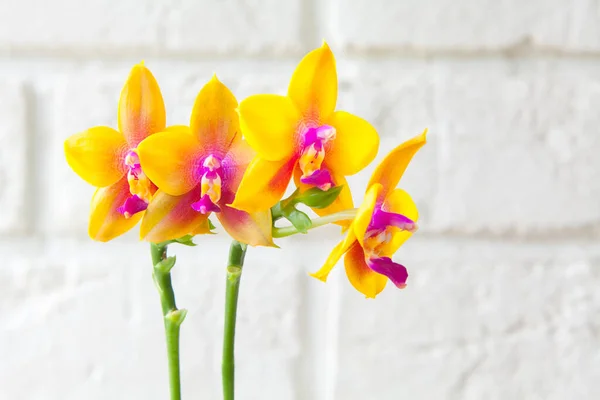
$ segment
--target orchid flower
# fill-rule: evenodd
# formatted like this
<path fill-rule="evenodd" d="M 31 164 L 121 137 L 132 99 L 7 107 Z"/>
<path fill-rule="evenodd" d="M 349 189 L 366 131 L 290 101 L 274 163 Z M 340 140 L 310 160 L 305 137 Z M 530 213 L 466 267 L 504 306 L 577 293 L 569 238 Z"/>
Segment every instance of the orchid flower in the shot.
<path fill-rule="evenodd" d="M 152 73 L 142 63 L 133 67 L 121 93 L 118 109 L 118 131 L 106 126 L 95 127 L 69 137 L 63 145 L 68 164 L 85 181 L 98 188 L 92 198 L 88 233 L 92 239 L 106 242 L 130 230 L 142 218 L 156 187 L 142 170 L 136 148 L 143 139 L 154 133 L 165 130 L 165 108 L 160 89 Z"/>
<path fill-rule="evenodd" d="M 236 240 L 246 244 L 269 246 L 273 245 L 271 233 L 272 221 L 269 209 L 252 214 L 230 207 L 243 174 L 255 154 L 242 137 L 239 126 L 239 118 L 236 111 L 238 104 L 234 96 L 225 85 L 215 76 L 201 89 L 194 104 L 189 127 L 178 127 L 153 135 L 142 142 L 138 148 L 142 168 L 159 189 L 154 196 L 141 227 L 141 237 L 152 242 L 160 242 L 174 239 L 190 233 L 208 232 L 208 216 L 214 212 L 226 231 Z"/>
<path fill-rule="evenodd" d="M 325 282 L 329 274 L 343 254 L 346 273 L 351 284 L 367 297 L 373 298 L 382 291 L 389 279 L 399 288 L 405 288 L 408 275 L 405 267 L 392 261 L 391 257 L 399 248 L 417 229 L 418 210 L 410 196 L 403 189 L 395 189 L 413 156 L 426 142 L 426 130 L 422 134 L 400 145 L 390 152 L 375 170 L 368 184 L 365 198 L 349 228 L 346 236 L 333 250 L 320 270 L 311 275 Z"/>
<path fill-rule="evenodd" d="M 314 186 L 326 190 L 333 186 L 343 186 L 341 193 L 334 203 L 324 209 L 315 209 L 316 214 L 323 215 L 353 207 L 352 197 L 345 178 L 358 172 L 369 164 L 377 154 L 379 139 L 377 132 L 367 121 L 344 111 L 335 111 L 338 87 L 335 58 L 325 42 L 322 47 L 308 53 L 298 65 L 291 79 L 287 96 L 264 94 L 251 96 L 241 102 L 239 110 L 241 128 L 247 142 L 257 152 L 257 156 L 250 164 L 241 182 L 232 207 L 250 212 L 269 209 L 281 199 L 293 175 L 301 191 Z"/>

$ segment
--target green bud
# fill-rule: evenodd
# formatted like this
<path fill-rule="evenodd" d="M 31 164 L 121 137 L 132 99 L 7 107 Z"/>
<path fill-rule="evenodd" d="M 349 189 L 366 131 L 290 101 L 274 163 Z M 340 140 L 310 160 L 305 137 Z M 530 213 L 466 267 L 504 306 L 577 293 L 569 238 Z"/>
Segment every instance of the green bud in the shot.
<path fill-rule="evenodd" d="M 174 240 L 175 243 L 178 243 L 187 246 L 196 246 L 192 239 L 193 239 L 193 235 L 186 235 L 182 237 Z"/>
<path fill-rule="evenodd" d="M 308 229 L 312 226 L 312 222 L 310 218 L 305 213 L 294 208 L 290 206 L 290 208 L 284 210 L 284 215 L 299 232 L 303 233 L 307 233 Z"/>
<path fill-rule="evenodd" d="M 179 310 L 175 310 L 169 311 L 165 317 L 166 320 L 178 326 L 180 326 L 183 322 L 184 321 L 187 314 L 187 310 L 185 309 L 177 309 Z"/>
<path fill-rule="evenodd" d="M 176 256 L 171 256 L 155 264 L 154 268 L 160 272 L 160 273 L 165 274 L 169 273 L 170 271 L 174 266 L 176 262 Z"/>
<path fill-rule="evenodd" d="M 325 191 L 315 187 L 308 190 L 301 194 L 296 196 L 293 200 L 294 203 L 302 203 L 312 208 L 317 208 L 319 209 L 324 208 L 332 204 L 339 195 L 343 187 L 343 185 L 339 186 L 331 187 L 329 190 Z"/>

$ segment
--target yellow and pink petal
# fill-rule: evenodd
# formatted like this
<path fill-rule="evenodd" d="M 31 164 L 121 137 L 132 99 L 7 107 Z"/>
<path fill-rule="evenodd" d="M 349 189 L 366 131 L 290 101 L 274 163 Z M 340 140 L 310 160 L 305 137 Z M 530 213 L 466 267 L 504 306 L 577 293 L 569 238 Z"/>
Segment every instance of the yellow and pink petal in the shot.
<path fill-rule="evenodd" d="M 201 89 L 197 96 L 194 104 L 190 121 L 190 129 L 192 133 L 196 138 L 200 145 L 201 150 L 204 155 L 212 154 L 221 158 L 226 154 L 232 144 L 236 141 L 241 140 L 239 117 L 237 113 L 238 104 L 236 99 L 232 92 L 214 75 L 210 81 Z"/>
<path fill-rule="evenodd" d="M 198 226 L 202 227 L 207 223 L 208 215 L 196 211 L 192 208 L 192 204 L 200 199 L 200 188 L 198 187 L 180 196 L 172 196 L 160 190 L 156 192 L 152 200 L 149 205 L 141 225 L 140 234 L 141 239 L 156 243 L 168 240 L 172 240 L 198 231 Z"/>
<path fill-rule="evenodd" d="M 267 94 L 260 94 L 251 96 L 242 101 L 239 106 L 240 125 L 244 137 L 248 143 L 262 159 L 269 161 L 281 161 L 286 160 L 293 156 L 298 150 L 298 144 L 295 137 L 300 121 L 300 114 L 290 98 L 283 96 Z"/>
<path fill-rule="evenodd" d="M 380 194 L 379 201 L 382 201 L 389 193 L 395 189 L 410 162 L 415 154 L 426 142 L 427 129 L 423 133 L 401 144 L 391 151 L 378 166 L 372 175 L 367 187 L 377 183 L 382 185 L 383 189 Z"/>
<path fill-rule="evenodd" d="M 113 239 L 125 233 L 135 226 L 143 216 L 143 212 L 135 213 L 128 218 L 119 210 L 131 196 L 129 189 L 129 185 L 125 176 L 116 183 L 107 187 L 97 189 L 92 198 L 88 231 L 90 237 L 95 240 L 105 242 Z"/>
<path fill-rule="evenodd" d="M 136 148 L 141 141 L 150 135 L 164 130 L 166 125 L 166 113 L 163 98 L 157 82 L 150 70 L 141 63 L 133 67 L 121 93 L 118 110 L 118 127 L 125 137 L 131 149 Z"/>
<path fill-rule="evenodd" d="M 156 133 L 147 138 L 140 143 L 136 151 L 139 157 L 142 169 L 154 184 L 166 193 L 176 196 L 182 195 L 188 192 L 198 184 L 201 178 L 197 171 L 201 156 L 201 148 L 196 138 L 188 132 L 181 130 Z"/>
<path fill-rule="evenodd" d="M 251 213 L 268 210 L 282 198 L 289 184 L 297 159 L 294 158 L 280 161 L 271 161 L 265 160 L 257 156 L 249 165 L 243 177 L 236 193 L 235 199 L 231 205 L 234 208 Z"/>
<path fill-rule="evenodd" d="M 345 271 L 350 282 L 354 288 L 363 294 L 368 298 L 374 298 L 385 288 L 388 278 L 384 275 L 375 272 L 369 267 L 365 261 L 365 255 L 361 246 L 357 242 L 353 245 L 346 254 L 344 258 Z"/>
<path fill-rule="evenodd" d="M 99 187 L 104 187 L 112 185 L 121 179 L 127 171 L 127 169 L 124 163 L 124 158 L 127 151 L 127 144 L 122 134 L 109 127 L 100 126 L 92 128 L 86 131 L 70 136 L 64 143 L 64 148 L 66 159 L 70 167 L 84 180 L 94 186 Z"/>
<path fill-rule="evenodd" d="M 253 246 L 275 246 L 272 237 L 272 220 L 270 210 L 260 211 L 256 213 L 252 214 L 235 209 L 225 204 L 216 215 L 223 227 L 232 238 L 240 242 Z"/>
<path fill-rule="evenodd" d="M 336 64 L 334 56 L 328 45 L 324 42 L 321 47 L 310 52 L 301 60 L 293 74 L 288 89 L 288 95 L 302 114 L 304 120 L 306 120 L 317 123 L 328 117 L 334 110 L 336 105 L 338 86 Z"/>
<path fill-rule="evenodd" d="M 360 171 L 370 164 L 378 153 L 379 143 L 379 135 L 373 126 L 365 120 L 352 114 L 342 111 L 337 111 L 331 115 L 327 121 L 336 131 L 336 136 L 330 148 L 327 152 L 325 161 L 330 168 L 337 173 L 345 176 L 352 175 Z"/>

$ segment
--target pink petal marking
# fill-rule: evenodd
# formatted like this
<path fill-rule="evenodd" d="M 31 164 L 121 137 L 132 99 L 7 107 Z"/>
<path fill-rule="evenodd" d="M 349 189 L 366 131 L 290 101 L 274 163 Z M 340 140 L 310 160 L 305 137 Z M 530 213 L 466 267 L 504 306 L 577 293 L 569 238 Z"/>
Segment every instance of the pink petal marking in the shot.
<path fill-rule="evenodd" d="M 299 179 L 302 183 L 310 185 L 315 186 L 324 191 L 329 190 L 334 184 L 331 175 L 329 171 L 324 169 L 317 170 L 309 176 L 303 176 Z"/>
<path fill-rule="evenodd" d="M 146 210 L 148 206 L 148 203 L 136 195 L 134 195 L 127 198 L 122 206 L 118 207 L 117 211 L 124 215 L 124 217 L 128 219 L 135 214 L 142 211 Z"/>
<path fill-rule="evenodd" d="M 394 262 L 388 257 L 367 257 L 365 261 L 371 270 L 375 272 L 383 275 L 389 278 L 398 288 L 402 289 L 406 287 L 406 283 L 408 276 L 407 269 L 402 265 Z"/>
<path fill-rule="evenodd" d="M 384 230 L 388 226 L 393 226 L 401 229 L 407 231 L 412 232 L 416 231 L 417 227 L 416 223 L 412 220 L 405 216 L 401 214 L 392 213 L 382 210 L 380 206 L 377 206 L 374 211 L 369 227 L 366 231 Z"/>
<path fill-rule="evenodd" d="M 213 203 L 208 194 L 202 196 L 200 200 L 191 204 L 191 206 L 194 210 L 203 214 L 207 214 L 211 212 L 219 212 L 222 210 L 214 203 Z"/>

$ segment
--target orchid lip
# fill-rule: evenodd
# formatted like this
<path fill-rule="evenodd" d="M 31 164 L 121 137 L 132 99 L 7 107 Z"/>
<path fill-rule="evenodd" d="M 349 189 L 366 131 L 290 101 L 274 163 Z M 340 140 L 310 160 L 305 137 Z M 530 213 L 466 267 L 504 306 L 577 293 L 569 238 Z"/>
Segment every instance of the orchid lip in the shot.
<path fill-rule="evenodd" d="M 194 210 L 203 214 L 208 214 L 211 212 L 220 212 L 221 210 L 219 206 L 213 203 L 209 195 L 205 193 L 200 200 L 191 204 L 191 206 Z"/>
<path fill-rule="evenodd" d="M 324 191 L 328 190 L 335 185 L 329 171 L 325 169 L 319 169 L 311 174 L 310 176 L 303 176 L 299 179 L 302 183 L 310 185 L 315 186 Z"/>
<path fill-rule="evenodd" d="M 146 210 L 148 206 L 148 203 L 137 195 L 133 195 L 128 197 L 125 201 L 123 205 L 117 208 L 117 211 L 123 215 L 124 217 L 128 219 L 135 214 Z"/>
<path fill-rule="evenodd" d="M 366 262 L 370 269 L 375 272 L 388 277 L 398 288 L 402 289 L 406 287 L 406 282 L 408 278 L 408 273 L 406 268 L 402 265 L 394 262 L 388 257 L 367 257 Z"/>

